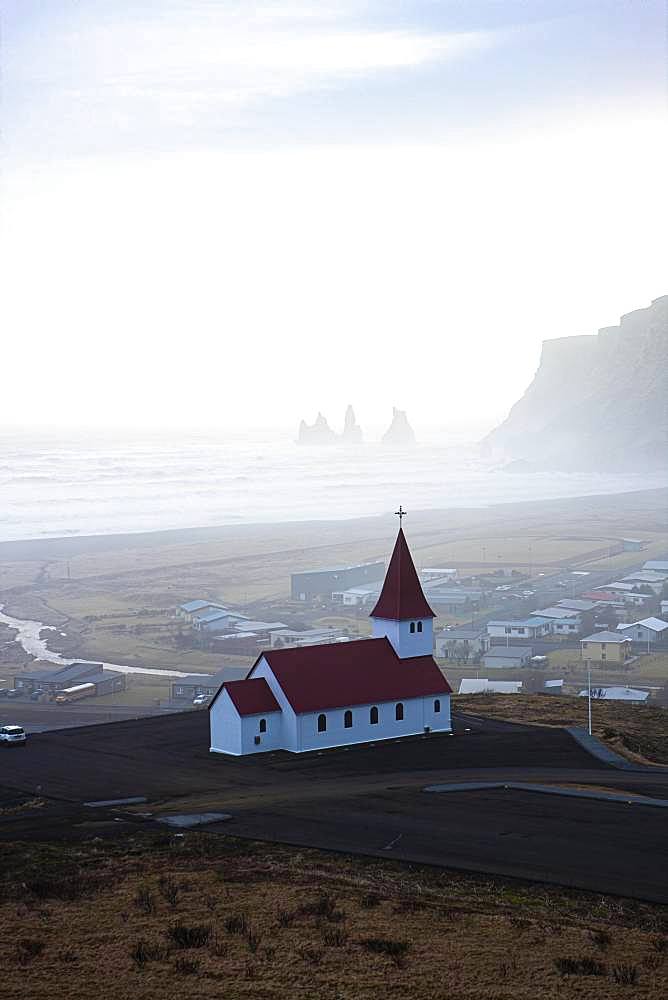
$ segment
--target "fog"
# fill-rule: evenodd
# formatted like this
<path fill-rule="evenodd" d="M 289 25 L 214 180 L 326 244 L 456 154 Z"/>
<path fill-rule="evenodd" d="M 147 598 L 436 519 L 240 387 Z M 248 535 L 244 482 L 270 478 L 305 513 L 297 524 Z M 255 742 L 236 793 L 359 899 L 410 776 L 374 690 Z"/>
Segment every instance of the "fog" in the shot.
<path fill-rule="evenodd" d="M 345 3 L 321 10 L 303 4 L 170 4 L 152 5 L 8 5 L 5 24 L 5 167 L 3 201 L 3 331 L 11 372 L 0 400 L 0 422 L 7 425 L 291 427 L 323 410 L 335 424 L 352 401 L 362 425 L 382 427 L 395 404 L 407 410 L 416 428 L 447 426 L 475 438 L 503 417 L 537 369 L 542 339 L 593 332 L 663 292 L 666 150 L 660 57 L 655 40 L 661 5 L 648 3 L 627 22 L 617 3 L 525 5 L 472 3 L 466 13 L 453 4 L 404 6 Z"/>

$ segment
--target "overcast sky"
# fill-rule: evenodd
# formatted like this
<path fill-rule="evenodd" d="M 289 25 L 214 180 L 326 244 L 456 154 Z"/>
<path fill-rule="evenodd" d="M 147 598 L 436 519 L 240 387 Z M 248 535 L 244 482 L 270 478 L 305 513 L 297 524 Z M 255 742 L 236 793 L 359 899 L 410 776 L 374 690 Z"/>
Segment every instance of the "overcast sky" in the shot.
<path fill-rule="evenodd" d="M 383 423 L 393 404 L 407 409 L 414 425 L 491 423 L 505 412 L 533 376 L 543 339 L 592 332 L 668 291 L 666 248 L 666 32 L 664 0 L 263 0 L 2 0 L 2 328 L 4 372 L 0 423 L 292 424 L 323 409 L 335 424 L 352 401 L 363 423 Z"/>

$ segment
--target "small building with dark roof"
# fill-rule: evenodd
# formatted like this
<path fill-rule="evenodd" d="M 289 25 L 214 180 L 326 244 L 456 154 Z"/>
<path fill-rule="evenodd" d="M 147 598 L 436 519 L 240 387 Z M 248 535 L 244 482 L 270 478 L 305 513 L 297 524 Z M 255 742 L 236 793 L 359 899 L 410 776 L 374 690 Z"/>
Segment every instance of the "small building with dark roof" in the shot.
<path fill-rule="evenodd" d="M 261 654 L 244 681 L 222 683 L 210 706 L 210 751 L 238 755 L 282 749 L 298 752 L 388 739 L 434 731 L 450 732 L 450 686 L 433 658 L 433 612 L 425 598 L 401 527 L 381 592 L 371 616 L 373 637 L 349 642 L 266 650 Z"/>

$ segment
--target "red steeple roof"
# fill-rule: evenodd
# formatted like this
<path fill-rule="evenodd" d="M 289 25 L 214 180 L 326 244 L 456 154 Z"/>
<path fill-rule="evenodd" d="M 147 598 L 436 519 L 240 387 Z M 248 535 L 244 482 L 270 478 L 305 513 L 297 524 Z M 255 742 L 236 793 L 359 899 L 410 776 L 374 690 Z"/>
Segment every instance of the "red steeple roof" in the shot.
<path fill-rule="evenodd" d="M 398 534 L 379 600 L 371 613 L 371 617 L 394 620 L 400 620 L 436 617 L 426 600 L 401 526 Z"/>

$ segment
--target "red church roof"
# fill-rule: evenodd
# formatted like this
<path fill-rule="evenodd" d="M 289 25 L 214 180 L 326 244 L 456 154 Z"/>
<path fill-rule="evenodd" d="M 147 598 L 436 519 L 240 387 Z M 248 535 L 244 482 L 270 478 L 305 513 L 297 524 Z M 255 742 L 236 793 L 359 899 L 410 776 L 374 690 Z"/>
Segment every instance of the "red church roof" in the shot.
<path fill-rule="evenodd" d="M 259 714 L 280 711 L 280 707 L 264 678 L 254 678 L 225 682 L 212 701 L 211 706 L 221 691 L 226 690 L 238 712 L 242 716 Z"/>
<path fill-rule="evenodd" d="M 393 620 L 399 620 L 436 617 L 426 600 L 402 528 L 400 527 L 381 593 L 379 599 L 371 613 L 371 617 Z"/>
<path fill-rule="evenodd" d="M 341 643 L 269 650 L 262 654 L 296 713 L 414 698 L 449 694 L 452 690 L 431 655 L 400 659 L 389 641 L 385 637 Z M 250 681 L 232 682 L 242 686 Z M 257 662 L 249 673 L 250 678 Z"/>

